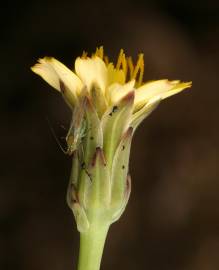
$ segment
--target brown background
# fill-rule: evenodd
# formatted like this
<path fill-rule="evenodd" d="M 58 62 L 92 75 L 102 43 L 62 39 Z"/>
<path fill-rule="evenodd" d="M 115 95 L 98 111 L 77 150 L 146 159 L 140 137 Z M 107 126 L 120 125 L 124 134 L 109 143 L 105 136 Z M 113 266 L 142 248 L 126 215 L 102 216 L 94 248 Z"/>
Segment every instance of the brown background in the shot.
<path fill-rule="evenodd" d="M 219 270 L 219 143 L 218 139 L 219 131 L 219 91 L 218 87 L 219 37 L 219 8 L 218 1 L 182 1 L 161 0 L 147 1 L 71 1 L 67 2 L 63 1 L 15 1 L 2 5 L 1 26 L 1 48 L 0 145 L 1 166 L 0 173 L 0 269 L 7 270 L 61 270 L 76 269 L 76 264 L 78 249 L 78 236 L 72 215 L 65 202 L 65 197 L 71 162 L 59 149 L 52 136 L 46 118 L 48 118 L 59 137 L 64 136 L 66 131 L 60 125 L 68 126 L 70 114 L 60 96 L 30 71 L 29 67 L 34 64 L 37 58 L 46 55 L 54 56 L 69 66 L 73 66 L 73 61 L 84 49 L 92 52 L 98 44 L 103 46 L 113 60 L 122 46 L 128 54 L 136 56 L 140 50 L 145 53 L 145 80 L 165 78 L 193 81 L 192 89 L 162 102 L 160 106 L 141 126 L 136 134 L 132 147 L 131 166 L 133 189 L 130 201 L 123 217 L 111 227 L 103 259 L 102 269 L 199 270 Z"/>

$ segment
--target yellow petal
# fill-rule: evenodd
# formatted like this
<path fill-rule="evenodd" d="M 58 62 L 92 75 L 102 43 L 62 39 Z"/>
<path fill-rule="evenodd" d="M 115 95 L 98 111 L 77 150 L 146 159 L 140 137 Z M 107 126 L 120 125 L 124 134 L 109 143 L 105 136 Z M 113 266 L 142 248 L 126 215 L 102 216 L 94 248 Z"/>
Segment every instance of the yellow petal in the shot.
<path fill-rule="evenodd" d="M 134 90 L 135 80 L 133 80 L 123 85 L 119 84 L 120 83 L 115 83 L 110 86 L 109 87 L 107 91 L 108 91 L 109 95 L 109 102 L 110 104 L 114 104 L 118 102 L 121 98 L 128 94 L 128 92 Z"/>
<path fill-rule="evenodd" d="M 44 57 L 43 59 L 39 59 L 37 64 L 32 67 L 31 66 L 32 71 L 39 75 L 40 76 L 48 83 L 57 90 L 61 92 L 60 85 L 60 79 L 68 89 L 76 95 L 76 93 L 79 93 L 82 87 L 82 84 L 80 80 L 73 72 L 60 62 L 54 58 Z"/>
<path fill-rule="evenodd" d="M 155 81 L 149 82 L 136 89 L 135 94 L 135 109 L 141 107 L 149 101 L 150 99 L 159 95 L 162 99 L 164 99 L 170 96 L 178 93 L 187 88 L 191 87 L 191 82 L 184 83 L 180 83 L 180 81 L 176 80 L 174 81 L 162 80 L 159 80 Z"/>
<path fill-rule="evenodd" d="M 124 84 L 125 82 L 125 75 L 123 70 L 114 68 L 114 67 L 113 63 L 111 63 L 107 66 L 108 80 L 108 85 L 110 85 L 114 83 Z"/>
<path fill-rule="evenodd" d="M 105 64 L 102 59 L 96 56 L 95 56 L 91 58 L 85 58 L 83 59 L 78 57 L 75 62 L 75 69 L 76 73 L 87 87 L 89 92 L 93 84 L 97 85 L 104 93 L 107 83 L 107 69 Z"/>
<path fill-rule="evenodd" d="M 190 88 L 192 84 L 192 82 L 181 82 L 183 83 L 179 83 L 175 86 L 169 91 L 162 93 L 162 99 L 164 99 L 176 94 L 187 88 Z"/>

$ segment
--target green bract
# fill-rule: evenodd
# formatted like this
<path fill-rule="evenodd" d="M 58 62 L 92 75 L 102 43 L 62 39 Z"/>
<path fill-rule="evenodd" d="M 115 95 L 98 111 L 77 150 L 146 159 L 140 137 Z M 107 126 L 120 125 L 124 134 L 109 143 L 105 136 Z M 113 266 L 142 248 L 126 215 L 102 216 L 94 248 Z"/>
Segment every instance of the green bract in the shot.
<path fill-rule="evenodd" d="M 89 230 L 90 224 L 97 218 L 103 223 L 110 224 L 119 218 L 124 210 L 128 200 L 131 189 L 131 182 L 128 173 L 128 167 L 131 142 L 133 135 L 132 117 L 134 97 L 134 91 L 130 92 L 115 105 L 108 108 L 102 116 L 98 116 L 97 108 L 95 108 L 91 98 L 87 94 L 85 90 L 83 95 L 80 99 L 78 106 L 75 106 L 73 110 L 72 122 L 66 139 L 68 144 L 69 154 L 73 154 L 73 165 L 67 195 L 67 201 L 74 214 L 76 220 L 78 231 L 83 232 Z"/>

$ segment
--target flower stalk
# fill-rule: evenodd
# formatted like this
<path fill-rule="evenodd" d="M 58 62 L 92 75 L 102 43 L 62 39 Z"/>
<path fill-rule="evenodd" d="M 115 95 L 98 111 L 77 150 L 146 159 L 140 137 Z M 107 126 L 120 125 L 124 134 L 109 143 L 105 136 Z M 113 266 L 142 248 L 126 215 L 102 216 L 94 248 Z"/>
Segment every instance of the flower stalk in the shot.
<path fill-rule="evenodd" d="M 55 59 L 46 57 L 39 60 L 32 70 L 59 91 L 71 110 L 72 114 L 72 120 L 66 138 L 67 147 L 66 154 L 72 157 L 72 169 L 67 192 L 67 202 L 74 215 L 80 236 L 80 246 L 78 270 L 99 270 L 105 241 L 109 227 L 114 222 L 119 219 L 126 207 L 131 191 L 131 179 L 129 173 L 129 160 L 132 137 L 139 124 L 157 107 L 161 100 L 180 92 L 191 86 L 191 83 L 182 83 L 178 81 L 161 80 L 143 83 L 144 61 L 141 53 L 135 66 L 131 58 L 127 58 L 121 49 L 116 66 L 115 67 L 104 54 L 101 46 L 91 58 L 85 53 L 75 61 L 75 73 Z"/>
<path fill-rule="evenodd" d="M 80 246 L 79 255 L 78 266 L 78 270 L 99 270 L 101 262 L 104 246 L 109 227 L 109 224 L 101 224 L 94 222 L 90 227 L 88 231 L 84 233 L 80 233 Z"/>

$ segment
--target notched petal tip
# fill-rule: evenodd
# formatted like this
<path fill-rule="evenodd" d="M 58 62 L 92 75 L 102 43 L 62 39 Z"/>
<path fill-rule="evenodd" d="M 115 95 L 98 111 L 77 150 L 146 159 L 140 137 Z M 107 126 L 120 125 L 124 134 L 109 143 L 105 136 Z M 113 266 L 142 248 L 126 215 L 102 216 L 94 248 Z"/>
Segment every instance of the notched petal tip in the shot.
<path fill-rule="evenodd" d="M 45 57 L 43 58 L 39 58 L 37 62 L 34 66 L 30 67 L 33 72 L 41 77 L 49 84 L 54 88 L 59 91 L 60 91 L 59 79 L 56 72 L 55 71 L 51 65 L 51 57 Z"/>
<path fill-rule="evenodd" d="M 59 91 L 62 91 L 64 88 L 61 89 L 60 81 L 68 88 L 68 90 L 72 92 L 70 96 L 74 96 L 74 99 L 76 99 L 78 94 L 81 90 L 82 86 L 82 84 L 79 78 L 69 69 L 63 64 L 54 58 L 52 57 L 46 57 L 38 59 L 38 61 L 31 69 L 33 72 L 40 76 L 49 84 L 54 88 Z"/>
<path fill-rule="evenodd" d="M 88 88 L 89 92 L 94 82 L 95 83 L 96 83 L 104 93 L 107 83 L 107 71 L 106 66 L 104 62 L 101 58 L 97 56 L 93 56 L 92 58 L 88 57 L 86 58 L 82 58 L 78 57 L 75 62 L 75 69 L 76 73 L 82 81 Z"/>
<path fill-rule="evenodd" d="M 187 88 L 191 87 L 191 82 L 181 82 L 178 80 L 170 81 L 166 79 L 161 80 L 153 81 L 147 83 L 136 89 L 135 104 L 135 111 L 139 110 L 142 107 L 151 99 L 157 96 L 160 96 L 162 100 L 178 93 Z"/>
<path fill-rule="evenodd" d="M 161 94 L 161 98 L 164 99 L 179 93 L 187 89 L 191 88 L 192 84 L 191 80 L 190 82 L 189 82 L 171 81 L 173 82 L 169 82 L 172 83 L 172 87 L 167 91 L 166 91 Z"/>

